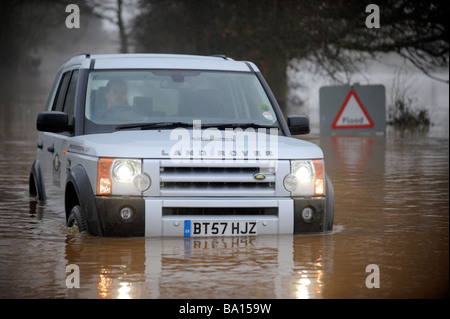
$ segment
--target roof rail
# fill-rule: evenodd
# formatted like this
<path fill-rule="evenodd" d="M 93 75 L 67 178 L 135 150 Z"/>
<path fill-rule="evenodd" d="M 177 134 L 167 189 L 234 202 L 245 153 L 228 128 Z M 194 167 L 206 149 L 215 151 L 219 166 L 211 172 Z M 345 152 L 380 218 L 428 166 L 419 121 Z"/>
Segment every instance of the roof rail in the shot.
<path fill-rule="evenodd" d="M 218 54 L 216 55 L 212 55 L 212 57 L 216 57 L 221 58 L 225 60 L 228 60 L 229 59 L 226 55 L 222 54 Z"/>
<path fill-rule="evenodd" d="M 89 58 L 90 57 L 90 53 L 80 53 L 74 56 L 75 57 L 85 55 L 86 58 Z"/>

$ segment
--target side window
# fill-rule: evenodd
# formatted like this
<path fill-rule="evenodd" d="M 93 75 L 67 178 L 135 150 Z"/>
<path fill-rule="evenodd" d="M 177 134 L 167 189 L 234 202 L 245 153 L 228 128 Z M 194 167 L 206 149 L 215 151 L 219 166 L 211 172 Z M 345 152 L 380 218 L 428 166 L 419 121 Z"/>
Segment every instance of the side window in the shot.
<path fill-rule="evenodd" d="M 46 107 L 46 111 L 50 105 L 53 101 L 54 94 L 56 96 L 56 91 L 58 87 L 59 81 L 61 75 L 61 71 L 57 73 L 53 82 L 52 87 L 50 91 L 50 93 L 47 100 Z M 51 106 L 53 106 L 52 104 Z"/>
<path fill-rule="evenodd" d="M 69 72 L 64 73 L 61 79 L 60 84 L 53 103 L 52 110 L 53 111 L 62 111 L 63 109 L 64 102 L 70 78 L 72 71 L 67 71 Z"/>
<path fill-rule="evenodd" d="M 74 70 L 71 77 L 66 96 L 64 103 L 63 109 L 62 110 L 69 115 L 70 122 L 73 118 L 74 113 L 75 95 L 77 82 L 78 74 L 78 70 Z"/>

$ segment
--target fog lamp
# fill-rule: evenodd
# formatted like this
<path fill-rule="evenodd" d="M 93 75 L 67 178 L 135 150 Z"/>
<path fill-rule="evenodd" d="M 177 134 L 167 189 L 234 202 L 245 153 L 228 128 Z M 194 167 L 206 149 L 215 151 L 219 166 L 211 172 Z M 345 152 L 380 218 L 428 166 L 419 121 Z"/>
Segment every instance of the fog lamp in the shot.
<path fill-rule="evenodd" d="M 120 217 L 125 221 L 130 221 L 134 214 L 133 208 L 125 206 L 127 207 L 123 207 L 120 211 Z"/>
<path fill-rule="evenodd" d="M 312 221 L 314 216 L 314 210 L 310 207 L 305 207 L 302 211 L 301 215 L 303 220 L 308 223 Z"/>

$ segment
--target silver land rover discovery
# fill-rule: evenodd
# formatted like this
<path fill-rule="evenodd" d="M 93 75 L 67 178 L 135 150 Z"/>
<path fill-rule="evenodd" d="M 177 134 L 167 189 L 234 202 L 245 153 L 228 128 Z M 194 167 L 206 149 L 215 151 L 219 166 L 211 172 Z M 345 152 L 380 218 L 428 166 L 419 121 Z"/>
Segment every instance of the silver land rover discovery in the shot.
<path fill-rule="evenodd" d="M 66 225 L 97 236 L 244 236 L 316 232 L 325 232 L 332 229 L 334 216 L 334 189 L 326 172 L 322 150 L 316 145 L 290 136 L 309 133 L 309 118 L 305 116 L 289 116 L 286 121 L 275 99 L 257 66 L 250 62 L 235 61 L 223 56 L 204 56 L 141 54 L 95 55 L 84 54 L 73 57 L 59 69 L 46 108 L 37 118 L 38 137 L 36 158 L 30 171 L 30 193 L 43 202 L 49 196 L 61 198 L 59 210 L 65 210 Z"/>

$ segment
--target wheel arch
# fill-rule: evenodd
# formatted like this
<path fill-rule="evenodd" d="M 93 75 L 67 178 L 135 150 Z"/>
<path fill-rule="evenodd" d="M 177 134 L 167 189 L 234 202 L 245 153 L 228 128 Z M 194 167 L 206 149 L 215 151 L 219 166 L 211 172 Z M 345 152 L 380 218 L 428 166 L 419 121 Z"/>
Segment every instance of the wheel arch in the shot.
<path fill-rule="evenodd" d="M 38 200 L 45 201 L 46 199 L 46 195 L 44 182 L 40 164 L 39 160 L 35 160 L 32 166 L 29 177 L 29 193 L 33 196 L 37 196 Z"/>
<path fill-rule="evenodd" d="M 89 233 L 96 236 L 102 236 L 103 233 L 95 202 L 95 194 L 94 194 L 87 174 L 85 170 L 81 165 L 78 165 L 73 168 L 68 176 L 65 189 L 65 197 L 64 195 L 66 220 L 67 221 L 72 208 L 76 205 L 80 205 L 83 211 Z"/>
<path fill-rule="evenodd" d="M 79 205 L 80 205 L 80 202 L 78 198 L 78 194 L 75 188 L 73 181 L 68 181 L 66 185 L 64 200 L 66 222 L 67 222 L 71 211 L 74 206 Z"/>
<path fill-rule="evenodd" d="M 334 187 L 330 178 L 328 174 L 326 174 L 326 198 L 325 218 L 326 216 L 325 225 L 325 230 L 330 231 L 333 229 L 334 220 L 335 204 Z"/>

